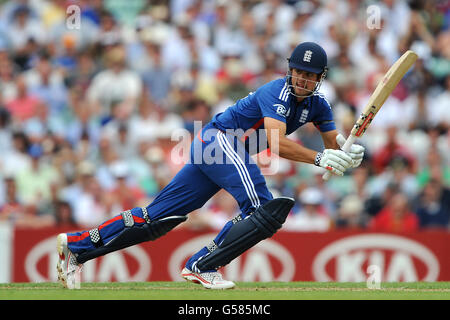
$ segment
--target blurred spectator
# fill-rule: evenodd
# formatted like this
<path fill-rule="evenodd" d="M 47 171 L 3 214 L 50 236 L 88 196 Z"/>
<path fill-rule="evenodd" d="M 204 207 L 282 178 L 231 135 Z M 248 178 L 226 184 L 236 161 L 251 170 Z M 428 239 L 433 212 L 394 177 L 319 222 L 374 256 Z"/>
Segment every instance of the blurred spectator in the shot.
<path fill-rule="evenodd" d="M 215 5 L 214 22 L 211 29 L 212 33 L 212 44 L 221 56 L 226 56 L 231 54 L 238 55 L 244 53 L 246 48 L 248 50 L 248 43 L 244 44 L 241 40 L 239 31 L 234 28 L 235 24 L 238 23 L 236 14 L 240 15 L 242 13 L 242 17 L 241 21 L 248 21 L 252 18 L 248 18 L 249 14 L 241 11 L 243 6 L 234 1 L 218 0 Z"/>
<path fill-rule="evenodd" d="M 371 172 L 369 167 L 367 161 L 363 161 L 363 163 L 357 168 L 353 169 L 352 173 L 353 187 L 351 192 L 358 196 L 361 200 L 365 202 L 369 197 L 373 196 L 371 188 L 372 183 Z"/>
<path fill-rule="evenodd" d="M 379 179 L 383 181 L 378 182 L 376 177 L 373 176 L 368 159 L 364 160 L 358 168 L 352 169 L 351 173 L 347 176 L 331 179 L 326 184 L 321 177 L 323 173 L 316 177 L 316 184 L 325 184 L 329 190 L 326 197 L 330 204 L 329 206 L 331 214 L 333 218 L 338 218 L 339 210 L 336 208 L 341 201 L 346 197 L 352 195 L 357 196 L 364 206 L 364 211 L 369 211 L 373 214 L 379 211 L 382 201 L 382 195 L 385 189 L 388 189 L 387 183 L 388 183 L 392 180 L 388 179 L 389 180 Z M 371 209 L 373 205 L 376 209 Z"/>
<path fill-rule="evenodd" d="M 448 131 L 450 128 L 450 116 L 448 111 L 448 107 L 450 102 L 450 73 L 445 79 L 443 88 L 444 90 L 431 100 L 427 110 L 429 113 L 430 125 L 439 128 L 443 131 Z"/>
<path fill-rule="evenodd" d="M 319 151 L 324 149 L 323 140 L 322 140 L 319 132 L 315 126 L 311 123 L 308 123 L 297 130 L 298 134 L 300 138 L 301 142 L 302 145 L 308 148 Z"/>
<path fill-rule="evenodd" d="M 8 151 L 8 152 L 12 149 L 11 142 L 12 138 L 11 127 L 11 117 L 10 113 L 7 109 L 2 106 L 1 101 L 1 92 L 0 94 L 0 150 Z"/>
<path fill-rule="evenodd" d="M 162 190 L 170 181 L 170 179 L 173 175 L 170 170 L 171 169 L 165 159 L 164 151 L 161 146 L 156 145 L 147 149 L 145 153 L 145 159 L 148 163 L 153 173 L 153 177 L 158 187 L 158 190 Z"/>
<path fill-rule="evenodd" d="M 427 66 L 425 57 L 421 56 L 419 51 L 417 61 L 409 72 L 405 76 L 402 81 L 408 89 L 410 94 L 413 98 L 417 95 L 418 97 L 421 96 L 425 97 L 429 90 L 433 88 L 433 77 L 429 70 Z M 427 107 L 428 103 L 425 106 L 421 107 L 427 110 L 433 112 Z M 416 118 L 424 115 L 422 114 L 416 114 Z M 416 111 L 418 112 L 422 111 L 420 108 Z M 427 120 L 428 122 L 429 115 L 425 115 L 427 116 Z M 426 102 L 432 102 L 431 101 Z"/>
<path fill-rule="evenodd" d="M 447 26 L 443 26 L 442 32 L 438 33 L 436 37 L 435 49 L 432 56 L 431 56 L 427 66 L 432 76 L 436 78 L 438 81 L 448 76 L 450 69 L 450 64 L 448 63 L 450 59 L 450 51 L 449 47 L 450 39 L 450 34 L 447 30 L 450 23 L 450 18 L 448 18 L 448 8 L 447 11 L 447 19 L 442 19 L 442 21 L 447 21 Z"/>
<path fill-rule="evenodd" d="M 93 79 L 87 93 L 88 100 L 99 115 L 107 122 L 114 114 L 117 119 L 122 120 L 127 119 L 135 109 L 142 89 L 142 81 L 137 73 L 127 68 L 126 64 L 124 47 L 119 46 L 113 48 L 105 53 L 105 60 L 106 68 L 98 73 Z M 113 110 L 115 108 L 118 110 Z"/>
<path fill-rule="evenodd" d="M 14 222 L 17 227 L 28 228 L 38 228 L 49 227 L 54 225 L 54 216 L 50 214 L 46 213 L 42 215 L 39 214 L 39 210 L 35 204 L 29 204 L 24 206 L 23 214 L 18 216 L 18 217 Z"/>
<path fill-rule="evenodd" d="M 341 200 L 335 224 L 336 228 L 355 229 L 361 229 L 365 228 L 367 223 L 364 211 L 364 202 L 356 195 L 352 194 L 347 196 Z"/>
<path fill-rule="evenodd" d="M 418 173 L 417 178 L 419 186 L 422 187 L 427 184 L 430 180 L 435 179 L 447 186 L 450 186 L 450 165 L 447 160 L 446 162 L 444 156 L 437 149 L 432 147 L 428 151 L 426 157 L 426 162 Z"/>
<path fill-rule="evenodd" d="M 240 214 L 239 209 L 237 202 L 233 198 L 230 193 L 229 193 L 224 190 L 220 190 L 212 199 L 212 203 L 208 207 L 209 215 L 211 219 L 209 223 L 212 228 L 219 230 L 221 230 L 224 224 Z"/>
<path fill-rule="evenodd" d="M 128 125 L 129 143 L 135 147 L 141 142 L 145 141 L 150 142 L 155 142 L 160 134 L 159 128 L 164 126 L 161 119 L 157 109 L 159 108 L 153 100 L 146 95 L 141 100 L 139 104 L 137 112 L 132 115 L 128 121 Z"/>
<path fill-rule="evenodd" d="M 59 200 L 69 203 L 69 204 L 73 211 L 74 219 L 77 211 L 78 201 L 83 191 L 87 189 L 89 184 L 93 177 L 95 170 L 95 166 L 91 162 L 87 161 L 81 161 L 75 165 L 75 169 L 71 176 L 66 177 L 65 183 L 60 188 L 58 196 Z"/>
<path fill-rule="evenodd" d="M 325 210 L 329 214 L 330 218 L 335 219 L 337 215 L 337 203 L 339 198 L 348 192 L 343 186 L 337 187 L 323 180 L 323 176 L 324 172 L 323 168 L 315 166 L 309 169 L 313 175 L 312 180 L 314 182 L 314 186 L 320 191 L 322 195 L 322 199 L 323 203 L 322 204 Z M 337 178 L 333 180 L 338 180 Z"/>
<path fill-rule="evenodd" d="M 24 131 L 29 137 L 31 142 L 35 142 L 42 143 L 47 136 L 64 136 L 64 126 L 61 122 L 62 117 L 51 117 L 49 113 L 49 109 L 45 103 L 39 103 L 36 107 L 35 112 L 33 116 L 25 120 L 22 125 Z"/>
<path fill-rule="evenodd" d="M 251 11 L 257 23 L 257 26 L 260 30 L 266 28 L 270 19 L 273 19 L 274 28 L 274 32 L 281 32 L 289 30 L 294 19 L 295 15 L 295 11 L 293 7 L 287 4 L 281 0 L 270 0 L 268 1 L 263 1 L 258 3 L 253 7 Z"/>
<path fill-rule="evenodd" d="M 30 159 L 28 155 L 28 151 L 31 143 L 27 135 L 24 132 L 18 131 L 12 133 L 12 146 L 0 160 L 0 163 L 2 163 L 2 167 L 3 173 L 12 176 L 16 177 L 19 171 L 24 170 L 30 167 L 31 163 Z"/>
<path fill-rule="evenodd" d="M 8 220 L 13 222 L 20 218 L 25 210 L 24 206 L 21 202 L 18 195 L 17 190 L 17 186 L 14 178 L 6 177 L 4 180 L 5 197 L 4 201 L 0 206 L 0 221 Z"/>
<path fill-rule="evenodd" d="M 416 211 L 419 219 L 420 227 L 428 229 L 435 228 L 448 229 L 450 226 L 450 190 L 444 187 L 439 180 L 431 179 L 425 186 L 417 202 Z"/>
<path fill-rule="evenodd" d="M 348 53 L 349 60 L 356 66 L 358 71 L 360 71 L 360 80 L 367 85 L 367 94 L 373 92 L 373 90 L 376 86 L 378 78 L 375 76 L 381 76 L 385 73 L 381 70 L 387 62 L 383 56 L 379 52 L 377 45 L 379 38 L 375 32 L 370 32 L 366 31 L 357 33 L 354 38 L 349 44 Z"/>
<path fill-rule="evenodd" d="M 217 90 L 217 99 L 216 103 L 213 103 L 212 110 L 211 114 L 214 115 L 221 112 L 224 112 L 227 108 L 235 103 L 231 98 L 227 96 L 225 92 L 226 88 L 223 84 L 219 84 Z"/>
<path fill-rule="evenodd" d="M 263 47 L 261 45 L 261 39 L 262 37 L 258 32 L 255 19 L 250 12 L 243 12 L 240 22 L 239 28 L 233 31 L 234 43 L 238 43 L 239 50 L 236 50 L 235 54 L 239 54 L 243 63 L 250 73 L 257 75 L 265 72 L 267 65 L 264 60 L 265 60 L 264 54 L 270 52 L 265 52 Z M 232 46 L 228 40 L 223 42 L 222 46 L 224 51 L 222 53 L 224 58 L 233 51 Z M 287 43 L 283 43 L 284 47 L 288 45 Z"/>
<path fill-rule="evenodd" d="M 196 230 L 209 229 L 213 228 L 218 230 L 222 229 L 223 225 L 240 214 L 236 200 L 225 190 L 221 190 L 209 200 L 203 208 L 196 210 L 193 214 L 189 214 L 189 218 L 184 225 L 184 227 Z"/>
<path fill-rule="evenodd" d="M 222 86 L 222 89 L 227 97 L 233 101 L 236 101 L 245 97 L 250 92 L 250 88 L 247 84 L 245 80 L 249 75 L 246 72 L 245 68 L 243 64 L 240 60 L 238 56 L 227 56 L 223 63 L 223 67 L 218 72 L 216 76 L 220 86 Z"/>
<path fill-rule="evenodd" d="M 115 162 L 119 160 L 119 158 L 115 150 L 112 146 L 112 138 L 111 138 L 105 134 L 103 137 L 101 137 L 97 147 L 99 151 L 98 156 L 95 162 L 97 163 L 95 175 L 102 189 L 110 190 L 115 187 L 116 180 L 113 174 L 111 169 Z"/>
<path fill-rule="evenodd" d="M 29 148 L 28 153 L 31 158 L 31 164 L 29 168 L 25 168 L 17 173 L 16 180 L 18 193 L 24 204 L 30 205 L 34 205 L 38 207 L 47 205 L 48 203 L 52 201 L 52 185 L 57 184 L 60 178 L 58 173 L 55 168 L 46 163 L 43 157 L 43 153 L 44 151 L 41 145 L 34 143 Z"/>
<path fill-rule="evenodd" d="M 64 80 L 66 85 L 69 89 L 77 90 L 77 93 L 81 96 L 80 98 L 81 100 L 86 99 L 85 94 L 91 83 L 91 82 L 95 75 L 98 67 L 92 59 L 92 53 L 88 50 L 84 50 L 77 53 L 76 58 L 76 68 L 73 70 L 67 71 L 63 69 Z"/>
<path fill-rule="evenodd" d="M 22 123 L 27 120 L 33 117 L 36 113 L 38 107 L 43 103 L 37 96 L 33 95 L 29 92 L 25 78 L 23 75 L 17 77 L 15 82 L 17 93 L 15 97 L 6 103 L 6 107 L 12 115 L 13 121 L 15 123 Z"/>
<path fill-rule="evenodd" d="M 54 61 L 55 65 L 59 67 L 61 73 L 65 78 L 68 77 L 68 73 L 71 73 L 75 71 L 77 67 L 78 57 L 78 51 L 76 47 L 76 40 L 74 36 L 69 34 L 65 34 L 62 39 L 62 45 L 60 51 L 55 55 L 55 59 Z"/>
<path fill-rule="evenodd" d="M 129 132 L 129 125 L 124 121 L 111 120 L 102 128 L 103 134 L 102 139 L 108 139 L 111 145 L 112 150 L 116 154 L 118 158 L 123 159 L 134 157 L 137 151 L 136 144 L 139 141 L 132 141 Z"/>
<path fill-rule="evenodd" d="M 347 52 L 343 51 L 337 56 L 335 64 L 332 69 L 331 68 L 327 78 L 332 82 L 334 86 L 340 89 L 347 90 L 352 90 L 349 88 L 356 86 L 356 87 L 360 86 L 360 82 L 364 80 L 360 71 L 355 68 L 355 66 L 349 58 Z"/>
<path fill-rule="evenodd" d="M 18 55 L 22 54 L 25 49 L 27 42 L 31 39 L 39 44 L 44 44 L 46 39 L 45 31 L 42 26 L 39 20 L 32 17 L 32 13 L 30 7 L 25 4 L 16 7 L 12 14 L 12 20 L 9 29 L 10 35 L 9 39 L 11 43 L 12 49 Z"/>
<path fill-rule="evenodd" d="M 389 126 L 386 131 L 386 141 L 383 146 L 374 152 L 372 160 L 373 162 L 373 168 L 376 174 L 382 173 L 392 161 L 396 159 L 400 159 L 404 160 L 406 165 L 408 169 L 411 173 L 415 173 L 417 170 L 417 165 L 415 157 L 409 148 L 405 145 L 399 142 L 397 133 L 399 129 L 395 126 Z"/>
<path fill-rule="evenodd" d="M 378 190 L 374 191 L 369 198 L 365 201 L 365 209 L 367 213 L 371 216 L 375 216 L 379 211 L 381 211 L 383 207 L 387 205 L 394 195 L 399 192 L 399 185 L 394 182 L 390 182 L 385 188 L 380 191 Z"/>
<path fill-rule="evenodd" d="M 77 200 L 77 204 L 74 209 L 74 217 L 76 224 L 86 228 L 98 225 L 109 218 L 110 218 L 112 212 L 120 212 L 120 208 L 114 207 L 112 205 L 112 199 L 108 199 L 103 189 L 95 177 L 89 176 L 87 182 L 81 187 L 83 188 L 81 193 Z"/>
<path fill-rule="evenodd" d="M 287 231 L 320 232 L 328 231 L 330 229 L 332 222 L 327 212 L 325 212 L 323 205 L 323 196 L 319 190 L 315 188 L 307 188 L 302 191 L 299 198 L 301 205 L 300 211 L 294 212 L 291 216 L 290 214 L 282 228 Z"/>
<path fill-rule="evenodd" d="M 413 151 L 418 161 L 418 172 L 419 178 L 424 171 L 428 171 L 427 168 L 431 167 L 433 163 L 440 165 L 445 174 L 445 167 L 450 166 L 450 154 L 448 153 L 449 147 L 447 135 L 449 131 L 443 131 L 438 127 L 427 127 L 425 131 L 414 130 L 408 133 L 408 144 L 413 145 L 415 149 Z M 423 186 L 423 181 L 421 177 L 419 180 L 421 186 Z M 433 159 L 430 154 L 436 155 L 438 157 Z"/>
<path fill-rule="evenodd" d="M 418 194 L 419 190 L 419 185 L 417 181 L 416 175 L 411 172 L 410 164 L 407 159 L 401 156 L 397 156 L 390 160 L 388 165 L 383 172 L 375 177 L 372 181 L 371 188 L 373 193 L 380 193 L 387 188 L 388 183 L 394 183 L 398 185 L 400 191 L 404 193 L 411 199 L 412 199 Z"/>
<path fill-rule="evenodd" d="M 118 206 L 120 206 L 119 211 L 123 211 L 138 207 L 146 206 L 148 204 L 148 200 L 145 195 L 143 191 L 132 179 L 130 175 L 130 171 L 128 165 L 123 161 L 118 161 L 111 165 L 111 169 L 112 173 L 116 180 L 116 184 L 114 188 L 108 193 L 108 197 Z"/>
<path fill-rule="evenodd" d="M 373 217 L 369 223 L 369 229 L 374 231 L 383 232 L 414 232 L 419 230 L 419 220 L 415 213 L 411 211 L 408 198 L 405 194 L 398 192 L 392 196 L 392 197 L 382 209 L 382 210 Z"/>
<path fill-rule="evenodd" d="M 210 106 L 204 101 L 196 99 L 188 102 L 184 107 L 181 113 L 184 121 L 184 128 L 191 132 L 193 135 L 194 131 L 194 122 L 199 121 L 202 126 L 209 122 L 211 118 L 210 111 Z"/>
<path fill-rule="evenodd" d="M 135 181 L 136 185 L 149 197 L 153 196 L 159 191 L 159 187 L 156 182 L 155 179 L 156 172 L 153 171 L 150 165 L 146 160 L 146 153 L 151 147 L 153 143 L 143 140 L 138 142 L 138 146 L 137 147 L 138 151 L 135 157 L 127 157 L 124 161 L 126 162 L 130 172 L 131 181 Z"/>
<path fill-rule="evenodd" d="M 144 84 L 150 95 L 150 98 L 157 102 L 164 102 L 167 98 L 170 91 L 172 74 L 170 69 L 163 64 L 160 40 L 153 39 L 155 30 L 150 29 L 145 34 L 146 38 L 144 40 L 145 50 L 145 57 L 151 60 L 148 68 L 141 70 L 141 73 Z"/>
<path fill-rule="evenodd" d="M 73 213 L 73 210 L 71 206 L 68 202 L 64 201 L 58 201 L 55 205 L 55 225 L 58 227 L 68 227 L 77 228 L 78 226 L 75 221 Z"/>
<path fill-rule="evenodd" d="M 46 104 L 49 109 L 49 113 L 58 117 L 61 117 L 62 113 L 66 107 L 67 95 L 67 90 L 64 83 L 63 75 L 60 70 L 53 68 L 49 53 L 43 50 L 36 59 L 32 68 L 25 73 L 25 79 L 31 96 L 35 96 L 40 100 Z"/>
<path fill-rule="evenodd" d="M 405 117 L 408 123 L 408 129 L 413 130 L 426 130 L 430 123 L 429 119 L 431 114 L 427 111 L 432 99 L 427 90 L 427 87 L 423 86 L 410 95 L 405 100 L 403 104 L 405 111 Z"/>
<path fill-rule="evenodd" d="M 117 18 L 117 21 L 123 25 L 129 25 L 134 22 L 137 15 L 146 5 L 146 0 L 132 0 L 127 2 L 127 5 L 123 5 L 122 1 L 114 1 L 108 0 L 110 1 L 104 1 L 103 4 L 108 11 L 115 17 Z"/>
<path fill-rule="evenodd" d="M 187 71 L 180 71 L 173 75 L 172 80 L 171 93 L 170 91 L 169 97 L 170 101 L 169 102 L 170 109 L 166 111 L 174 113 L 180 114 L 189 103 L 196 99 L 195 94 L 195 83 L 193 78 L 191 74 Z"/>
<path fill-rule="evenodd" d="M 430 32 L 423 16 L 418 10 L 411 10 L 410 14 L 409 25 L 406 29 L 406 34 L 400 40 L 400 48 L 403 49 L 406 47 L 411 46 L 415 44 L 423 46 L 424 48 L 421 55 L 422 57 L 427 58 L 426 53 L 430 54 L 435 45 L 435 41 L 433 36 Z M 422 3 L 422 1 L 415 1 L 415 3 Z"/>
<path fill-rule="evenodd" d="M 122 28 L 120 24 L 116 20 L 115 16 L 105 8 L 101 8 L 98 13 L 99 21 L 98 27 L 96 35 L 96 42 L 105 48 L 105 47 L 112 46 L 118 44 L 122 42 Z"/>
<path fill-rule="evenodd" d="M 295 165 L 291 162 L 272 153 L 266 152 L 259 153 L 257 156 L 258 165 L 261 169 L 262 173 L 266 175 L 266 182 L 270 191 L 274 196 L 274 197 L 278 196 L 295 197 L 295 191 L 292 185 L 293 184 L 292 179 L 295 174 Z M 265 156 L 265 158 L 261 157 Z"/>
<path fill-rule="evenodd" d="M 188 70 L 194 65 L 198 65 L 201 71 L 214 73 L 219 67 L 219 58 L 217 52 L 206 43 L 200 41 L 196 41 L 195 35 L 190 23 L 188 15 L 180 15 L 173 20 L 175 26 L 162 47 L 162 57 L 164 65 L 168 67 L 171 71 L 180 70 Z"/>
<path fill-rule="evenodd" d="M 373 120 L 371 124 L 371 130 L 380 131 L 390 130 L 390 128 L 399 128 L 404 129 L 408 127 L 408 121 L 403 121 L 405 112 L 400 100 L 392 93 L 386 100 L 383 105 L 383 112 L 379 112 Z M 365 91 L 357 101 L 357 111 L 358 115 L 362 112 L 370 97 L 381 79 L 387 71 L 390 65 L 385 59 L 382 58 L 381 65 L 377 71 L 369 75 L 367 79 L 367 83 Z M 402 118 L 402 122 L 398 120 Z"/>
<path fill-rule="evenodd" d="M 15 78 L 18 72 L 19 67 L 12 60 L 10 56 L 9 52 L 0 46 L 0 87 L 1 91 L 0 95 L 2 98 L 2 103 L 6 103 L 11 100 L 15 98 L 17 94 L 17 90 L 15 82 Z"/>
<path fill-rule="evenodd" d="M 92 149 L 98 142 L 102 129 L 100 121 L 95 115 L 94 111 L 86 100 L 80 87 L 70 89 L 69 100 L 69 104 L 68 117 L 71 119 L 65 125 L 65 139 L 72 144 L 75 150 L 87 148 L 91 147 Z M 83 145 L 87 143 L 87 146 Z"/>

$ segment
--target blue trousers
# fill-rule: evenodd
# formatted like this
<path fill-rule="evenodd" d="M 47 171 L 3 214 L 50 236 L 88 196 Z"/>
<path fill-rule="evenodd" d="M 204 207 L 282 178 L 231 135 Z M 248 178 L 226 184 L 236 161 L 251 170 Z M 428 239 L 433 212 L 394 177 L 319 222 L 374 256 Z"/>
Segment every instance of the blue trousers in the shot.
<path fill-rule="evenodd" d="M 156 220 L 163 217 L 178 215 L 186 215 L 195 210 L 200 208 L 215 194 L 223 188 L 232 195 L 239 205 L 241 218 L 244 218 L 257 208 L 273 198 L 266 185 L 265 180 L 259 168 L 246 151 L 238 137 L 222 132 L 209 123 L 199 133 L 191 144 L 190 162 L 185 165 L 168 184 L 146 208 L 150 220 Z M 70 250 L 75 253 L 81 253 L 95 248 L 92 244 L 88 230 L 68 234 L 68 245 Z M 125 227 L 120 214 L 98 226 L 99 233 L 105 243 L 117 236 Z M 146 223 L 142 208 L 133 208 L 131 212 L 136 225 Z M 229 221 L 213 241 L 219 246 L 234 222 Z M 190 258 L 186 264 L 188 268 L 197 260 L 209 252 L 205 246 Z"/>

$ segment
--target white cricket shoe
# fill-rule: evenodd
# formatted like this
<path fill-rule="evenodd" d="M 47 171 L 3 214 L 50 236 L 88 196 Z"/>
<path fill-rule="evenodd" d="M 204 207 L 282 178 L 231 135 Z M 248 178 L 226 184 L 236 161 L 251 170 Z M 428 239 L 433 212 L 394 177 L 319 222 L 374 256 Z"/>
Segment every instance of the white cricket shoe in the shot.
<path fill-rule="evenodd" d="M 58 281 L 65 287 L 69 289 L 80 289 L 80 276 L 82 265 L 78 263 L 74 254 L 68 249 L 67 242 L 67 234 L 62 233 L 57 236 L 57 249 L 59 257 L 58 260 L 57 265 Z"/>
<path fill-rule="evenodd" d="M 213 272 L 205 272 L 199 273 L 192 271 L 185 267 L 182 271 L 181 275 L 185 280 L 200 284 L 204 287 L 208 289 L 231 289 L 236 285 L 232 281 L 228 281 L 223 279 L 221 274 L 217 271 Z"/>

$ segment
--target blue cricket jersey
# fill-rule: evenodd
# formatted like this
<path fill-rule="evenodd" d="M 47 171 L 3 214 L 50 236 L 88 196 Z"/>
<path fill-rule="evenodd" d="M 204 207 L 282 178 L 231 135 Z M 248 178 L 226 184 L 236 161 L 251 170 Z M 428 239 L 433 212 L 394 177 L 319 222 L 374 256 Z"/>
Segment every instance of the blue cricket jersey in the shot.
<path fill-rule="evenodd" d="M 322 132 L 330 131 L 336 129 L 330 104 L 321 93 L 315 93 L 301 102 L 297 101 L 296 97 L 290 94 L 285 79 L 281 78 L 267 83 L 226 109 L 225 111 L 214 116 L 211 122 L 215 127 L 223 131 L 229 129 L 236 130 L 240 129 L 245 132 L 250 129 L 256 130 L 260 129 L 264 129 L 264 117 L 270 117 L 286 123 L 286 135 L 290 134 L 306 123 L 311 121 Z M 260 152 L 267 148 L 267 144 L 260 144 L 259 141 L 260 136 L 254 132 L 252 133 L 258 136 L 258 140 L 246 139 L 246 147 L 250 154 Z M 258 141 L 256 146 L 249 145 L 249 141 Z"/>

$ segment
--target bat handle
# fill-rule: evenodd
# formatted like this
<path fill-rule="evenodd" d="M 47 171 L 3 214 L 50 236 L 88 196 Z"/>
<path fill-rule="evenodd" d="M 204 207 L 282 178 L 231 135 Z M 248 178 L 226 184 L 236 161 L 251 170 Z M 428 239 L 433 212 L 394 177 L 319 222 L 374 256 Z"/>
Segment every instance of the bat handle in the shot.
<path fill-rule="evenodd" d="M 354 135 L 350 134 L 343 146 L 340 148 L 345 152 L 349 152 L 352 146 L 356 139 L 356 138 Z M 332 173 L 329 171 L 328 171 L 323 174 L 322 178 L 326 181 L 331 177 Z"/>

